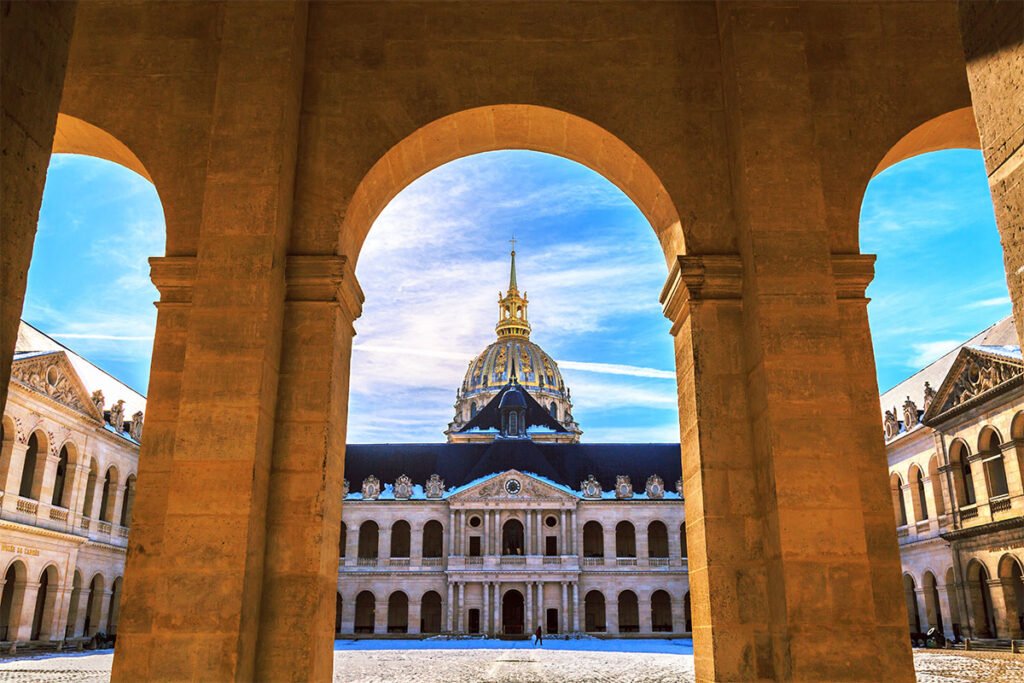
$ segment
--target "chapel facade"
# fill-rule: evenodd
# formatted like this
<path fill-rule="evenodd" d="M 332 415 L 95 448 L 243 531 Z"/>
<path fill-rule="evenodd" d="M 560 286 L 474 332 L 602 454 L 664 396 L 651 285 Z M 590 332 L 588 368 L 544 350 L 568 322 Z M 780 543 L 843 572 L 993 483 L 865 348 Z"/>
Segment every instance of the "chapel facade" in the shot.
<path fill-rule="evenodd" d="M 1012 317 L 1008 316 L 882 395 L 881 404 L 909 627 L 917 642 L 933 626 L 950 638 L 981 638 L 1018 639 L 1024 636 L 1024 440 L 1024 363 Z"/>
<path fill-rule="evenodd" d="M 447 444 L 348 445 L 339 555 L 336 633 L 365 636 L 442 633 L 511 636 L 532 633 L 539 625 L 545 633 L 676 634 L 691 632 L 691 620 L 679 444 L 580 444 L 581 430 L 572 415 L 571 396 L 554 360 L 530 339 L 526 294 L 518 291 L 514 250 L 508 290 L 499 297 L 498 339 L 470 362 L 466 376 L 456 393 L 455 416 L 446 431 Z"/>
<path fill-rule="evenodd" d="M 98 633 L 117 634 L 127 542 L 134 500 L 146 398 L 48 336 L 22 321 L 19 331 L 0 437 L 0 605 L 0 649 L 7 651 L 30 643 L 43 646 L 87 640 Z"/>

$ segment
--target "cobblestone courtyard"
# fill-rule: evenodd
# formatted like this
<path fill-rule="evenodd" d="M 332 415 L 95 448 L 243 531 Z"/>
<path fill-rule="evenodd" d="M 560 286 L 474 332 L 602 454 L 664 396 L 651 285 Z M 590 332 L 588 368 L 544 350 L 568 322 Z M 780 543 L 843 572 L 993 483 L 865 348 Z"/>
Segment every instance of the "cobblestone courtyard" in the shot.
<path fill-rule="evenodd" d="M 455 645 L 447 643 L 445 649 L 357 649 L 355 644 L 337 650 L 335 656 L 335 681 L 339 683 L 385 682 L 390 683 L 460 683 L 465 682 L 506 683 L 617 681 L 631 683 L 693 680 L 693 655 L 661 652 L 533 648 L 527 643 L 516 643 L 510 648 L 477 647 L 473 649 L 446 649 Z M 1017 683 L 1024 680 L 1024 657 L 1000 653 L 915 652 L 918 683 Z M 113 654 L 104 652 L 0 661 L 0 681 L 43 683 L 62 682 L 104 683 L 108 681 Z"/>

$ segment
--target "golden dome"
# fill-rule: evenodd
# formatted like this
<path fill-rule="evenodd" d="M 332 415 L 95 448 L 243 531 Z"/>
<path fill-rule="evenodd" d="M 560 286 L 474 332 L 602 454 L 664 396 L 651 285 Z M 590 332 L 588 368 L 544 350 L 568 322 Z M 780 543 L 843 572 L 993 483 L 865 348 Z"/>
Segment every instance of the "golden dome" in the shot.
<path fill-rule="evenodd" d="M 484 349 L 469 365 L 462 387 L 462 396 L 468 398 L 479 393 L 492 393 L 504 386 L 511 378 L 513 369 L 519 383 L 539 400 L 545 395 L 555 398 L 565 398 L 565 384 L 556 362 L 537 345 L 525 337 L 508 337 L 494 342 Z"/>

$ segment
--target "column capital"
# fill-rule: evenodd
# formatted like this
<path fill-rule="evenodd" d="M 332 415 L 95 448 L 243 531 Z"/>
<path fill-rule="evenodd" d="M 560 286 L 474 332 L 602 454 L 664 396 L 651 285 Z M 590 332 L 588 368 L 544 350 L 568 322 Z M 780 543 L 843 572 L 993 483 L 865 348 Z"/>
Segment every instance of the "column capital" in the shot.
<path fill-rule="evenodd" d="M 287 257 L 286 272 L 287 298 L 289 302 L 339 303 L 348 315 L 349 319 L 354 321 L 361 315 L 362 305 L 365 298 L 354 272 L 354 265 L 348 257 L 339 255 L 304 255 L 292 254 Z"/>
<path fill-rule="evenodd" d="M 192 304 L 193 291 L 197 270 L 197 258 L 193 256 L 165 256 L 149 258 L 151 280 L 160 293 L 160 300 L 158 305 L 175 304 Z"/>
<path fill-rule="evenodd" d="M 835 284 L 837 299 L 858 301 L 866 303 L 870 300 L 865 297 L 866 289 L 873 279 L 875 274 L 874 267 L 876 256 L 872 254 L 832 254 L 832 267 Z"/>
<path fill-rule="evenodd" d="M 673 322 L 672 334 L 675 334 L 679 326 L 689 315 L 689 306 L 692 302 L 722 300 L 740 300 L 743 278 L 743 266 L 738 254 L 710 254 L 708 255 L 679 255 L 671 266 L 669 274 L 659 298 L 666 317 Z"/>

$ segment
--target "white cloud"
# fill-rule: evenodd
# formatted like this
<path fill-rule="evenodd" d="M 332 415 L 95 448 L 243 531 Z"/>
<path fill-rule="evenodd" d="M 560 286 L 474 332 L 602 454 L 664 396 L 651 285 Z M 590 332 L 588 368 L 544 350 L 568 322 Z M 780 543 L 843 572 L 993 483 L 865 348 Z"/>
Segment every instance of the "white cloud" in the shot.
<path fill-rule="evenodd" d="M 1012 304 L 1009 296 L 1001 296 L 981 300 L 970 303 L 962 307 L 967 310 L 992 307 L 1004 306 Z"/>
<path fill-rule="evenodd" d="M 909 367 L 917 369 L 922 368 L 928 365 L 963 343 L 963 339 L 944 339 L 934 341 L 911 344 L 914 355 L 908 358 L 905 364 Z"/>

